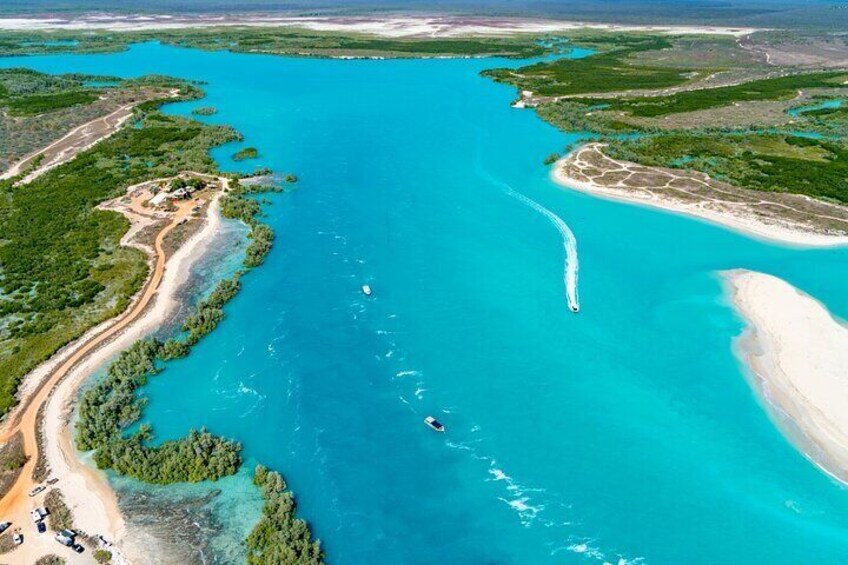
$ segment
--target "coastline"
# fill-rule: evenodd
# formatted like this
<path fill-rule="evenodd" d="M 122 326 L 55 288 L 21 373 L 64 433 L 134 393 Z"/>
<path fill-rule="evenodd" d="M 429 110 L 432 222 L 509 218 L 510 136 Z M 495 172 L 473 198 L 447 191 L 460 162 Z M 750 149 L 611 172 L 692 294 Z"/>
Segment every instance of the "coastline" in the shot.
<path fill-rule="evenodd" d="M 793 444 L 810 460 L 831 477 L 848 484 L 848 378 L 848 326 L 833 317 L 823 304 L 784 281 L 771 275 L 745 270 L 736 270 L 722 273 L 732 303 L 748 326 L 735 342 L 736 353 L 749 371 L 750 379 L 778 426 Z"/>
<path fill-rule="evenodd" d="M 578 147 L 554 164 L 551 173 L 552 180 L 563 187 L 606 199 L 654 208 L 703 220 L 753 238 L 791 246 L 820 248 L 848 246 L 848 235 L 835 235 L 802 229 L 800 225 L 793 225 L 788 223 L 767 222 L 752 213 L 745 213 L 741 208 L 716 210 L 706 206 L 711 203 L 702 201 L 685 201 L 659 194 L 646 188 L 613 188 L 588 180 L 582 180 L 568 174 L 565 169 L 568 163 L 580 158 L 581 152 L 585 150 L 597 150 L 600 144 L 592 143 Z"/>
<path fill-rule="evenodd" d="M 57 388 L 45 407 L 44 430 L 47 461 L 53 476 L 60 477 L 62 485 L 73 485 L 70 489 L 65 486 L 66 502 L 73 513 L 75 524 L 83 530 L 105 532 L 113 537 L 109 539 L 120 546 L 128 563 L 143 563 L 143 548 L 134 547 L 125 536 L 126 530 L 115 492 L 111 488 L 104 472 L 98 470 L 80 458 L 74 446 L 72 428 L 67 425 L 71 410 L 81 386 L 109 359 L 134 342 L 155 330 L 173 313 L 178 304 L 177 293 L 189 277 L 191 267 L 206 254 L 213 236 L 220 230 L 219 193 L 208 206 L 204 227 L 190 237 L 166 263 L 165 272 L 153 302 L 140 317 L 107 344 L 93 353 L 71 371 Z M 93 497 L 105 512 L 97 510 L 92 503 Z"/>
<path fill-rule="evenodd" d="M 126 313 L 95 326 L 28 375 L 21 387 L 22 401 L 4 424 L 6 430 L 18 428 L 24 420 L 32 419 L 30 405 L 46 392 L 47 396 L 41 405 L 43 416 L 40 445 L 51 476 L 58 479 L 57 488 L 61 488 L 65 502 L 72 513 L 75 527 L 92 535 L 101 535 L 112 544 L 113 562 L 119 564 L 144 562 L 144 549 L 133 546 L 126 536 L 126 527 L 116 494 L 109 485 L 106 475 L 80 458 L 74 446 L 70 418 L 81 386 L 110 358 L 138 339 L 154 331 L 174 313 L 179 303 L 178 294 L 190 276 L 191 267 L 204 257 L 221 225 L 219 202 L 222 192 L 217 192 L 207 206 L 203 226 L 186 240 L 172 256 L 165 258 L 158 284 L 154 267 L 146 285 L 133 300 L 127 312 L 135 311 L 146 294 L 150 293 L 149 300 L 137 316 L 121 327 L 117 327 L 130 315 Z M 14 504 L 33 481 L 27 464 L 15 488 L 25 490 L 3 499 L 13 522 L 27 522 L 29 508 Z M 15 557 L 34 561 L 42 554 L 43 544 L 28 543 L 15 550 Z M 46 380 L 81 353 L 85 356 L 61 377 L 51 390 L 44 390 L 51 384 Z M 111 331 L 115 332 L 88 353 L 83 353 L 90 343 Z M 146 252 L 153 258 L 153 248 Z M 132 235 L 132 228 L 125 237 Z"/>

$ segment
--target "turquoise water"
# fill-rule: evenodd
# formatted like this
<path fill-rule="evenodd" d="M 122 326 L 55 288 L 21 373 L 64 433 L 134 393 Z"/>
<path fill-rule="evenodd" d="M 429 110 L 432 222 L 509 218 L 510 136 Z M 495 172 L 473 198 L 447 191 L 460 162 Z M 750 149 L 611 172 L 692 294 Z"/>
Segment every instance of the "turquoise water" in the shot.
<path fill-rule="evenodd" d="M 502 60 L 338 61 L 198 52 L 146 44 L 118 54 L 1 59 L 0 65 L 127 76 L 157 72 L 206 81 L 207 99 L 168 107 L 183 115 L 198 105 L 214 105 L 220 112 L 204 121 L 233 124 L 262 155 L 257 161 L 232 163 L 233 145 L 214 152 L 225 168 L 239 171 L 262 165 L 299 174 L 298 190 L 271 197 L 267 215 L 279 238 L 265 265 L 245 278 L 243 291 L 227 308 L 228 318 L 187 359 L 172 365 L 147 387 L 149 419 L 162 440 L 201 425 L 244 442 L 245 456 L 283 471 L 334 564 L 430 563 L 513 564 L 570 563 L 750 564 L 841 563 L 848 552 L 848 493 L 801 456 L 780 434 L 745 380 L 731 347 L 742 326 L 724 298 L 717 270 L 744 267 L 779 275 L 824 301 L 836 314 L 848 317 L 848 250 L 804 251 L 772 246 L 693 220 L 593 198 L 554 186 L 541 160 L 578 138 L 552 129 L 531 112 L 509 108 L 515 91 L 477 76 L 481 69 L 506 64 Z M 531 198 L 566 222 L 578 240 L 580 315 L 568 312 L 563 281 L 564 240 L 549 218 L 508 193 L 510 189 Z M 449 431 L 437 435 L 421 424 L 427 414 L 437 415 Z M 375 290 L 368 300 L 359 291 L 365 282 Z"/>
<path fill-rule="evenodd" d="M 804 113 L 821 109 L 833 109 L 840 108 L 842 104 L 842 100 L 836 99 L 831 100 L 827 100 L 823 102 L 815 104 L 795 107 L 788 110 L 787 113 L 792 116 L 796 117 Z"/>

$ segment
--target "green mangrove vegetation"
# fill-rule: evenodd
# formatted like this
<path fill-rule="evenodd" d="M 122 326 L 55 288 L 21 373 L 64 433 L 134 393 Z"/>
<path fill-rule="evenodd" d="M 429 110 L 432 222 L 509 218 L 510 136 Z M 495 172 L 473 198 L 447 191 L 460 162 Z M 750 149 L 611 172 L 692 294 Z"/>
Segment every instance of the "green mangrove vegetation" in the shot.
<path fill-rule="evenodd" d="M 515 70 L 509 69 L 495 69 L 484 71 L 483 75 L 498 81 L 510 84 L 542 96 L 555 96 L 614 92 L 626 90 L 664 88 L 679 85 L 705 75 L 708 71 L 678 68 L 627 61 L 627 57 L 640 51 L 653 51 L 672 47 L 670 40 L 663 37 L 637 34 L 606 34 L 582 40 L 580 45 L 590 45 L 604 49 L 601 53 L 578 59 L 564 58 L 549 62 L 540 63 Z"/>
<path fill-rule="evenodd" d="M 258 158 L 259 154 L 258 150 L 254 147 L 247 147 L 240 150 L 231 156 L 234 161 L 239 161 Z"/>
<path fill-rule="evenodd" d="M 612 157 L 645 165 L 696 170 L 740 187 L 764 191 L 796 193 L 848 204 L 848 168 L 848 110 L 832 106 L 800 112 L 791 109 L 846 97 L 848 70 L 784 69 L 757 62 L 733 40 L 702 37 L 687 38 L 641 34 L 606 34 L 603 38 L 587 36 L 575 42 L 595 48 L 600 52 L 581 59 L 549 61 L 517 69 L 496 69 L 482 74 L 533 93 L 529 103 L 543 119 L 566 131 L 588 131 L 608 145 L 605 151 Z M 551 165 L 556 159 L 551 154 L 544 162 Z"/>
<path fill-rule="evenodd" d="M 220 27 L 118 32 L 105 30 L 88 30 L 84 33 L 67 30 L 56 30 L 49 33 L 34 31 L 0 31 L 0 55 L 23 55 L 37 53 L 95 53 L 125 50 L 133 43 L 156 40 L 171 45 L 209 50 L 229 50 L 235 52 L 284 54 L 305 56 L 422 57 L 451 55 L 456 56 L 500 56 L 514 58 L 523 58 L 543 55 L 547 49 L 537 41 L 534 35 L 519 35 L 507 37 L 435 38 L 386 38 L 357 33 L 321 32 L 287 27 L 224 26 Z"/>
<path fill-rule="evenodd" d="M 239 443 L 213 435 L 205 430 L 191 431 L 187 437 L 152 446 L 153 432 L 149 425 L 142 423 L 134 433 L 127 433 L 127 428 L 141 419 L 145 400 L 136 394 L 151 376 L 160 373 L 164 344 L 159 340 L 148 338 L 137 342 L 121 353 L 109 367 L 106 376 L 84 393 L 80 402 L 75 438 L 78 449 L 85 451 L 94 450 L 94 460 L 100 469 L 113 469 L 118 473 L 151 483 L 160 484 L 214 480 L 235 473 L 241 463 Z"/>
<path fill-rule="evenodd" d="M 261 212 L 260 204 L 253 198 L 249 197 L 250 194 L 265 192 L 272 190 L 280 191 L 279 187 L 271 189 L 263 185 L 245 185 L 235 179 L 230 182 L 230 188 L 221 201 L 221 212 L 224 217 L 240 220 L 251 227 L 250 236 L 251 241 L 246 251 L 244 265 L 249 268 L 258 266 L 263 262 L 272 246 L 274 238 L 273 230 L 265 224 L 261 223 L 257 219 Z"/>
<path fill-rule="evenodd" d="M 204 106 L 193 109 L 191 113 L 194 115 L 203 116 L 208 116 L 213 115 L 217 113 L 217 108 L 212 106 Z"/>
<path fill-rule="evenodd" d="M 252 565 L 323 565 L 324 555 L 319 541 L 313 540 L 308 525 L 303 520 L 296 518 L 296 502 L 291 492 L 287 490 L 286 482 L 280 474 L 259 464 L 254 471 L 254 482 L 261 490 L 264 500 L 261 518 L 246 539 L 248 553 L 247 564 Z"/>
<path fill-rule="evenodd" d="M 602 99 L 585 101 L 591 104 L 606 103 L 609 111 L 624 111 L 634 116 L 645 117 L 658 117 L 673 114 L 697 111 L 751 101 L 770 100 L 790 100 L 798 95 L 798 91 L 820 88 L 842 88 L 848 77 L 848 72 L 835 71 L 807 73 L 750 81 L 742 84 L 715 88 L 691 90 L 665 96 L 638 97 L 612 100 Z"/>
<path fill-rule="evenodd" d="M 139 113 L 141 127 L 124 129 L 63 165 L 49 171 L 26 185 L 17 185 L 11 181 L 0 183 L 0 335 L 0 411 L 6 411 L 14 404 L 17 385 L 22 376 L 90 327 L 123 311 L 146 278 L 148 268 L 143 254 L 136 249 L 123 247 L 118 243 L 128 228 L 128 221 L 118 213 L 96 209 L 99 203 L 119 195 L 130 185 L 149 179 L 175 175 L 185 169 L 212 173 L 217 169 L 208 152 L 211 147 L 239 138 L 232 128 L 204 125 L 188 119 L 161 116 L 152 103 Z"/>

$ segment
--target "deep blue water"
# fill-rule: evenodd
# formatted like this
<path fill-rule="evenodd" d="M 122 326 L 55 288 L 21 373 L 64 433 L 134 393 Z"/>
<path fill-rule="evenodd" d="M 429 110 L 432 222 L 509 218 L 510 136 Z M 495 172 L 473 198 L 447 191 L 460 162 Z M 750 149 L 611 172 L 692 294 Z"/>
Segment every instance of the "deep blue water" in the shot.
<path fill-rule="evenodd" d="M 798 250 L 768 245 L 698 221 L 597 199 L 559 188 L 549 180 L 543 157 L 578 139 L 547 126 L 532 112 L 510 108 L 515 91 L 477 76 L 483 68 L 507 64 L 494 60 L 339 61 L 198 52 L 146 44 L 121 54 L 0 59 L 0 65 L 124 76 L 161 73 L 206 81 L 207 99 L 168 107 L 182 115 L 199 105 L 219 108 L 208 122 L 233 124 L 262 158 L 236 164 L 229 160 L 238 143 L 214 152 L 228 170 L 264 165 L 300 176 L 297 191 L 272 197 L 266 220 L 277 230 L 277 242 L 265 265 L 247 276 L 219 329 L 200 343 L 190 357 L 172 365 L 147 387 L 149 419 L 162 440 L 202 425 L 243 442 L 246 457 L 283 471 L 334 564 L 385 563 L 539 564 L 544 563 L 758 564 L 841 563 L 848 554 L 848 493 L 805 460 L 782 436 L 750 388 L 731 348 L 743 325 L 727 304 L 717 271 L 743 267 L 778 275 L 822 300 L 838 315 L 848 316 L 848 250 Z M 507 193 L 508 187 L 533 199 L 566 221 L 579 241 L 581 314 L 568 313 L 563 284 L 563 241 L 550 220 Z M 444 436 L 428 430 L 421 421 L 432 413 L 448 426 Z M 370 299 L 359 292 L 365 282 L 375 290 Z"/>

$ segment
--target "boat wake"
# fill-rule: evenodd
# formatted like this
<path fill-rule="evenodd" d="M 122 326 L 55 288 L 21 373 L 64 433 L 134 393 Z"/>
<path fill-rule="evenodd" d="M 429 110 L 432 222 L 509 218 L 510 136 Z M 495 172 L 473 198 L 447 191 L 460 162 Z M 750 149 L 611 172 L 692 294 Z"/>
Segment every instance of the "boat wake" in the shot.
<path fill-rule="evenodd" d="M 544 216 L 556 227 L 562 237 L 565 254 L 565 262 L 563 280 L 565 285 L 567 301 L 571 311 L 577 313 L 579 309 L 578 280 L 579 263 L 576 238 L 567 224 L 558 216 L 537 202 L 504 184 L 507 194 Z"/>

